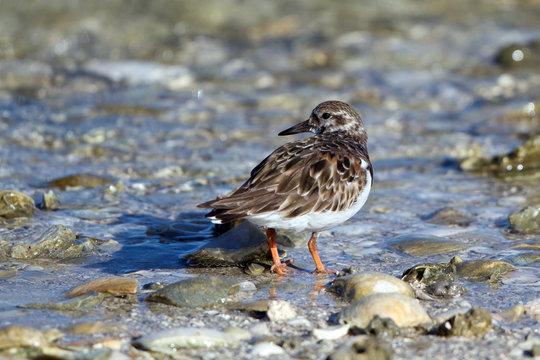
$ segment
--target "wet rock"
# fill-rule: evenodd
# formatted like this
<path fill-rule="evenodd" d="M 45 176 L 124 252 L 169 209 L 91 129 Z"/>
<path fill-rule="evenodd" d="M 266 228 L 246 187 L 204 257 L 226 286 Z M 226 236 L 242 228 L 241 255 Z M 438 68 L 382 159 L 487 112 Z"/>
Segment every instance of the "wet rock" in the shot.
<path fill-rule="evenodd" d="M 158 282 L 152 282 L 150 283 L 144 284 L 142 288 L 146 291 L 152 291 L 154 292 L 163 288 L 168 285 L 169 285 L 168 283 Z"/>
<path fill-rule="evenodd" d="M 0 218 L 11 219 L 21 217 L 32 217 L 37 209 L 36 210 L 35 204 L 32 198 L 27 195 L 17 191 L 13 190 L 0 190 Z"/>
<path fill-rule="evenodd" d="M 199 277 L 180 281 L 167 286 L 148 296 L 145 301 L 158 302 L 183 307 L 189 307 L 191 308 L 202 307 L 223 303 L 232 295 L 239 292 L 239 284 L 230 280 L 214 277 Z"/>
<path fill-rule="evenodd" d="M 466 280 L 471 281 L 480 281 L 497 282 L 500 280 L 500 276 L 508 272 L 516 270 L 516 267 L 504 261 L 488 260 L 478 260 L 464 261 L 459 257 L 454 257 L 451 261 L 456 267 L 457 273 Z"/>
<path fill-rule="evenodd" d="M 256 276 L 261 275 L 266 269 L 266 267 L 258 263 L 252 263 L 248 265 L 245 270 L 246 274 Z"/>
<path fill-rule="evenodd" d="M 95 248 L 94 243 L 89 239 L 77 239 L 77 235 L 70 229 L 62 225 L 54 225 L 38 235 L 23 240 L 11 241 L 0 241 L 0 258 L 3 257 L 21 259 L 48 258 L 57 259 L 74 258 L 83 256 L 92 252 Z"/>
<path fill-rule="evenodd" d="M 57 340 L 64 335 L 57 329 L 51 329 L 42 331 L 28 327 L 10 326 L 0 329 L 0 352 L 8 349 L 27 348 L 41 348 Z"/>
<path fill-rule="evenodd" d="M 505 68 L 513 69 L 518 68 L 536 67 L 540 66 L 540 42 L 533 41 L 527 44 L 510 44 L 500 49 L 495 56 L 495 63 Z"/>
<path fill-rule="evenodd" d="M 528 234 L 540 234 L 540 206 L 529 206 L 522 209 L 518 212 L 512 214 L 508 217 L 511 227 L 516 230 L 523 233 Z"/>
<path fill-rule="evenodd" d="M 503 260 L 516 265 L 523 265 L 540 264 L 540 254 L 534 253 L 522 253 L 516 255 L 505 257 Z"/>
<path fill-rule="evenodd" d="M 485 309 L 474 307 L 463 314 L 456 314 L 444 322 L 436 328 L 436 334 L 440 336 L 457 336 L 470 337 L 483 336 L 491 327 L 491 314 Z"/>
<path fill-rule="evenodd" d="M 188 261 L 190 265 L 211 266 L 243 266 L 249 263 L 264 261 L 270 259 L 270 253 L 266 237 L 266 235 L 261 232 L 258 227 L 248 221 L 244 221 L 239 225 L 223 234 L 199 250 L 185 257 Z"/>
<path fill-rule="evenodd" d="M 58 195 L 57 197 L 51 189 L 47 192 L 42 194 L 42 202 L 41 207 L 46 210 L 52 210 L 56 209 L 59 201 Z"/>
<path fill-rule="evenodd" d="M 475 157 L 467 158 L 461 161 L 460 166 L 462 170 L 480 172 L 488 174 L 493 174 L 502 177 L 513 177 L 524 176 L 536 178 L 540 175 L 540 135 L 537 135 L 529 140 L 523 145 L 506 154 L 500 155 L 490 158 Z"/>
<path fill-rule="evenodd" d="M 17 306 L 20 308 L 27 308 L 47 310 L 67 311 L 80 310 L 84 310 L 96 307 L 101 304 L 105 297 L 102 293 L 97 293 L 88 293 L 82 296 L 77 298 L 64 301 L 57 302 L 43 303 L 30 303 Z"/>
<path fill-rule="evenodd" d="M 57 187 L 63 190 L 70 190 L 86 188 L 93 188 L 102 186 L 113 183 L 115 181 L 111 178 L 90 174 L 76 174 L 60 178 L 50 181 L 49 186 Z"/>
<path fill-rule="evenodd" d="M 284 355 L 285 351 L 279 346 L 271 342 L 265 341 L 266 342 L 262 342 L 255 344 L 251 350 L 251 354 L 252 356 L 261 357 L 268 357 L 274 355 Z"/>
<path fill-rule="evenodd" d="M 133 341 L 133 344 L 137 347 L 146 350 L 160 352 L 171 355 L 177 354 L 177 351 L 186 348 L 207 348 L 218 347 L 236 344 L 239 342 L 236 338 L 228 334 L 218 330 L 209 328 L 195 328 L 183 327 L 179 328 L 169 329 L 143 336 Z"/>
<path fill-rule="evenodd" d="M 223 330 L 224 333 L 232 337 L 238 341 L 244 341 L 248 340 L 252 338 L 252 336 L 251 332 L 245 329 L 237 327 L 230 327 Z"/>
<path fill-rule="evenodd" d="M 402 276 L 402 280 L 408 282 L 414 290 L 416 297 L 423 299 L 431 299 L 434 297 L 439 297 L 448 298 L 460 296 L 466 293 L 466 288 L 454 282 L 457 271 L 455 264 L 451 263 L 426 263 L 417 265 L 404 271 Z"/>
<path fill-rule="evenodd" d="M 294 318 L 298 315 L 293 305 L 289 302 L 282 300 L 273 300 L 268 302 L 268 306 L 267 315 L 268 319 L 273 322 L 280 322 L 289 320 Z"/>
<path fill-rule="evenodd" d="M 361 329 L 357 328 L 352 328 L 351 333 L 355 335 L 358 334 L 375 335 L 381 338 L 390 339 L 399 336 L 404 336 L 408 333 L 405 328 L 401 328 L 390 318 L 382 318 L 376 314 L 373 318 L 365 328 Z"/>
<path fill-rule="evenodd" d="M 416 326 L 428 323 L 432 320 L 417 300 L 405 295 L 390 293 L 392 294 L 377 294 L 368 296 L 356 301 L 344 309 L 338 316 L 338 321 L 342 324 L 347 324 L 361 328 L 365 328 L 375 316 L 392 319 L 398 326 L 403 327 Z"/>
<path fill-rule="evenodd" d="M 352 302 L 373 294 L 382 293 L 397 293 L 412 297 L 414 297 L 413 291 L 409 284 L 394 277 L 383 273 L 368 272 L 362 274 L 343 277 L 339 277 L 330 284 L 330 290 L 336 293 L 345 299 Z"/>
<path fill-rule="evenodd" d="M 529 302 L 524 306 L 525 312 L 527 315 L 531 317 L 537 321 L 540 321 L 540 298 L 535 299 Z"/>
<path fill-rule="evenodd" d="M 16 61 L 0 61 L 0 82 L 3 89 L 19 90 L 20 89 L 31 89 L 47 87 L 51 84 L 53 73 L 51 66 L 45 63 L 31 60 L 23 60 L 19 59 Z"/>
<path fill-rule="evenodd" d="M 240 311 L 247 313 L 248 315 L 258 319 L 264 318 L 268 309 L 269 300 L 257 300 L 255 301 L 251 301 L 233 304 L 229 307 L 233 310 Z"/>
<path fill-rule="evenodd" d="M 349 325 L 340 325 L 336 326 L 332 326 L 324 328 L 313 329 L 312 333 L 315 338 L 319 340 L 336 340 L 345 336 L 348 334 L 350 327 Z"/>
<path fill-rule="evenodd" d="M 466 248 L 466 245 L 461 243 L 430 235 L 404 234 L 406 235 L 400 235 L 390 240 L 390 247 L 395 250 L 404 253 L 415 256 L 421 256 L 442 254 L 451 252 L 455 252 Z"/>
<path fill-rule="evenodd" d="M 328 356 L 328 360 L 392 360 L 393 352 L 389 344 L 373 336 L 356 336 L 347 341 L 334 352 Z"/>
<path fill-rule="evenodd" d="M 525 312 L 525 308 L 522 302 L 519 302 L 518 304 L 506 310 L 502 311 L 498 314 L 504 321 L 511 322 L 516 322 L 520 320 L 524 314 Z"/>
<path fill-rule="evenodd" d="M 458 226 L 463 227 L 469 226 L 474 220 L 471 215 L 463 212 L 455 208 L 451 207 L 445 207 L 427 215 L 423 216 L 422 215 L 422 219 L 427 221 L 431 223 L 443 225 L 454 225 Z"/>
<path fill-rule="evenodd" d="M 120 329 L 124 329 L 125 331 L 125 326 L 117 324 L 109 325 L 101 321 L 97 321 L 93 322 L 86 322 L 80 323 L 69 328 L 65 331 L 71 334 L 80 335 L 88 335 L 98 333 L 104 333 L 116 331 Z"/>
<path fill-rule="evenodd" d="M 111 294 L 115 295 L 128 294 L 136 294 L 137 292 L 138 281 L 134 279 L 122 277 L 106 277 L 104 278 L 98 279 L 82 285 L 78 286 L 70 291 L 67 296 L 70 297 L 76 297 L 92 291 L 98 292 L 102 292 Z"/>

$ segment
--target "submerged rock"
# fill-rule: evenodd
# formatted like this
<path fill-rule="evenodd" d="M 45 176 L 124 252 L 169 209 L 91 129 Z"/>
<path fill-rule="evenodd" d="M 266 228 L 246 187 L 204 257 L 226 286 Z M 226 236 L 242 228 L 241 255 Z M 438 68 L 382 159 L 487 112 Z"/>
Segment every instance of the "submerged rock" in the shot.
<path fill-rule="evenodd" d="M 397 293 L 408 296 L 414 297 L 414 294 L 409 284 L 394 277 L 383 273 L 368 272 L 361 274 L 343 277 L 339 277 L 330 284 L 330 290 L 336 293 L 345 299 L 352 302 L 373 294 L 382 293 Z"/>
<path fill-rule="evenodd" d="M 422 325 L 431 322 L 430 317 L 417 300 L 405 295 L 390 293 L 392 294 L 377 294 L 368 296 L 354 302 L 343 310 L 338 316 L 338 321 L 342 324 L 347 324 L 362 328 L 366 328 L 375 316 L 392 319 L 398 326 L 405 327 Z"/>
<path fill-rule="evenodd" d="M 82 296 L 77 298 L 64 301 L 57 302 L 43 303 L 30 303 L 17 306 L 23 308 L 64 311 L 81 310 L 89 309 L 97 306 L 101 304 L 105 297 L 102 293 L 97 293 L 88 293 Z"/>
<path fill-rule="evenodd" d="M 431 223 L 443 225 L 454 225 L 464 227 L 469 226 L 474 220 L 471 215 L 463 212 L 455 208 L 451 207 L 445 207 L 427 215 L 423 216 L 422 215 L 422 219 L 427 221 Z"/>
<path fill-rule="evenodd" d="M 457 314 L 445 321 L 436 328 L 436 334 L 440 336 L 459 336 L 468 337 L 483 336 L 491 327 L 491 314 L 485 309 L 474 307 L 463 314 Z"/>
<path fill-rule="evenodd" d="M 511 256 L 505 257 L 504 260 L 513 264 L 518 265 L 523 265 L 540 264 L 540 254 L 536 253 L 528 252 L 527 253 L 523 253 Z"/>
<path fill-rule="evenodd" d="M 540 176 L 540 135 L 537 135 L 529 140 L 523 145 L 508 153 L 490 158 L 474 157 L 463 159 L 460 164 L 461 169 L 467 171 L 473 171 L 491 174 L 502 177 L 529 176 L 535 178 Z"/>
<path fill-rule="evenodd" d="M 244 266 L 250 263 L 260 261 L 265 261 L 271 259 L 268 245 L 266 235 L 260 231 L 258 227 L 247 221 L 241 222 L 241 224 L 221 235 L 199 250 L 185 257 L 188 261 L 190 265 L 211 266 Z"/>
<path fill-rule="evenodd" d="M 57 187 L 63 190 L 72 189 L 93 188 L 113 183 L 115 181 L 111 178 L 90 174 L 74 174 L 76 175 L 71 175 L 52 180 L 49 184 L 50 186 Z"/>
<path fill-rule="evenodd" d="M 74 297 L 79 296 L 92 291 L 101 292 L 107 293 L 115 295 L 124 294 L 136 294 L 137 290 L 138 282 L 136 279 L 127 278 L 123 277 L 106 277 L 104 278 L 98 279 L 76 287 L 69 292 L 67 296 L 70 297 Z"/>
<path fill-rule="evenodd" d="M 148 296 L 145 301 L 158 302 L 181 307 L 188 307 L 193 308 L 209 306 L 223 303 L 232 295 L 236 293 L 240 290 L 239 284 L 233 281 L 216 277 L 199 277 L 180 281 L 167 286 Z"/>
<path fill-rule="evenodd" d="M 160 352 L 171 355 L 177 354 L 177 351 L 184 348 L 205 348 L 218 347 L 236 344 L 239 342 L 235 337 L 219 330 L 207 328 L 195 328 L 184 327 L 180 328 L 169 329 L 143 336 L 133 341 L 133 344 L 137 347 L 146 350 Z"/>
<path fill-rule="evenodd" d="M 30 196 L 14 190 L 0 190 L 0 218 L 11 219 L 21 217 L 32 217 L 37 209 L 33 200 Z"/>
<path fill-rule="evenodd" d="M 431 235 L 413 234 L 405 234 L 397 236 L 390 240 L 390 247 L 395 250 L 404 253 L 415 256 L 435 255 L 458 251 L 466 248 L 466 245 L 455 241 L 447 240 L 446 239 Z"/>
<path fill-rule="evenodd" d="M 57 259 L 74 258 L 83 256 L 92 252 L 95 247 L 93 243 L 89 238 L 85 240 L 77 239 L 77 235 L 70 229 L 62 225 L 56 225 L 49 228 L 42 233 L 28 239 L 12 241 L 0 241 L 0 258 L 4 257 L 20 259 L 48 258 Z"/>
<path fill-rule="evenodd" d="M 448 263 L 426 263 L 417 265 L 404 271 L 402 276 L 402 280 L 408 282 L 414 290 L 417 297 L 424 299 L 430 299 L 434 296 L 447 298 L 460 296 L 466 293 L 466 289 L 461 285 L 454 283 L 455 277 L 457 272 L 456 267 L 452 262 Z"/>
<path fill-rule="evenodd" d="M 393 353 L 391 346 L 384 341 L 374 336 L 367 336 L 357 336 L 348 340 L 335 351 L 328 356 L 328 360 L 388 360 L 392 359 Z"/>
<path fill-rule="evenodd" d="M 522 209 L 518 212 L 512 214 L 508 217 L 511 227 L 516 230 L 523 233 L 528 234 L 540 234 L 540 206 L 529 206 Z"/>

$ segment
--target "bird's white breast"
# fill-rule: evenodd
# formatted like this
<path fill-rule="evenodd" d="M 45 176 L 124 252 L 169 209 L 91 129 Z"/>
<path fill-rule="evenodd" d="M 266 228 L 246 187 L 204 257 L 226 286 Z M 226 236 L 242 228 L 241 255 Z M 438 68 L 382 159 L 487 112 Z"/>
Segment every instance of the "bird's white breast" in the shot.
<path fill-rule="evenodd" d="M 308 231 L 311 232 L 317 232 L 331 228 L 344 222 L 350 218 L 360 210 L 367 200 L 371 187 L 371 174 L 366 171 L 366 184 L 356 202 L 348 209 L 341 211 L 311 212 L 306 214 L 290 218 L 285 218 L 282 213 L 276 211 L 253 215 L 246 217 L 252 222 L 260 226 L 285 230 L 292 230 L 298 232 Z"/>

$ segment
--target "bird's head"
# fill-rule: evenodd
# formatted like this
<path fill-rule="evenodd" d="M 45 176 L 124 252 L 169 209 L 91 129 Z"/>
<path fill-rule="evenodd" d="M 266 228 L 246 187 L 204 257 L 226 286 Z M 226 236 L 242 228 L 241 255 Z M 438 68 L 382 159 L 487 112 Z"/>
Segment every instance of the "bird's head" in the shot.
<path fill-rule="evenodd" d="M 326 101 L 316 106 L 308 119 L 289 128 L 279 133 L 280 136 L 300 133 L 305 132 L 312 132 L 316 134 L 330 133 L 331 132 L 342 131 L 352 134 L 350 135 L 365 133 L 364 125 L 360 116 L 351 106 L 346 103 L 339 101 L 334 100 L 330 101 Z"/>

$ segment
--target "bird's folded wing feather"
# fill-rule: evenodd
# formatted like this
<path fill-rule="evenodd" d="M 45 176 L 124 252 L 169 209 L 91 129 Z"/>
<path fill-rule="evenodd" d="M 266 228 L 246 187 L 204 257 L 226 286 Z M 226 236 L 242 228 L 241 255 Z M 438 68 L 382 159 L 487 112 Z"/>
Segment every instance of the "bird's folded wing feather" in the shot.
<path fill-rule="evenodd" d="M 372 171 L 366 149 L 353 142 L 346 143 L 316 142 L 313 137 L 286 144 L 275 151 L 252 170 L 251 176 L 244 184 L 224 198 L 210 201 L 200 205 L 202 207 L 209 207 L 214 209 L 208 216 L 229 220 L 262 213 L 277 211 L 290 218 L 312 212 L 321 212 L 342 210 L 349 207 L 355 202 L 367 180 L 367 171 Z M 362 167 L 362 158 L 369 164 L 369 168 Z"/>

